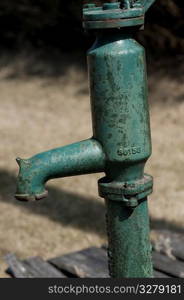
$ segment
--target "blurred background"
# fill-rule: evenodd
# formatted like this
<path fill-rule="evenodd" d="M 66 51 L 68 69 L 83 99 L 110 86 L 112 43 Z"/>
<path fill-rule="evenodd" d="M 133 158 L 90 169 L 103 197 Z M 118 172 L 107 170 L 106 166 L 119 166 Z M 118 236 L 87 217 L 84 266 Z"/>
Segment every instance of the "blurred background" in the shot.
<path fill-rule="evenodd" d="M 14 252 L 21 258 L 39 255 L 46 259 L 93 245 L 99 246 L 106 241 L 105 223 L 104 218 L 105 209 L 103 199 L 98 198 L 97 181 L 104 174 L 89 175 L 60 179 L 49 182 L 49 198 L 37 203 L 19 203 L 14 198 L 16 179 L 18 168 L 15 161 L 16 156 L 27 158 L 36 153 L 91 137 L 91 122 L 85 53 L 94 40 L 94 36 L 87 35 L 82 29 L 81 12 L 82 0 L 0 0 L 0 137 L 1 141 L 0 148 L 0 277 L 8 276 L 4 273 L 6 266 L 2 258 L 7 253 Z M 184 116 L 184 8 L 181 0 L 158 0 L 147 14 L 145 30 L 138 33 L 136 38 L 145 46 L 147 53 L 149 84 L 149 98 L 151 113 L 151 120 L 153 147 L 153 154 L 146 167 L 146 171 L 153 175 L 155 180 L 154 192 L 149 201 L 152 234 L 159 228 L 166 228 L 170 230 L 184 232 L 184 186 L 183 179 L 184 153 Z M 95 2 L 100 5 L 101 1 L 85 1 L 85 3 Z"/>

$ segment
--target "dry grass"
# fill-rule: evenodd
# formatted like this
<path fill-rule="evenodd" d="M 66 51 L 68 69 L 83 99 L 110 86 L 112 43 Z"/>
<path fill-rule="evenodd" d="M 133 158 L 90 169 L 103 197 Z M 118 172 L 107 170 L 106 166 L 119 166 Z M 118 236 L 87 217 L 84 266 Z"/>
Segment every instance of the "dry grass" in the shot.
<path fill-rule="evenodd" d="M 28 76 L 24 73 L 20 76 L 9 76 L 16 67 L 18 62 L 14 65 L 2 67 L 0 73 L 0 95 L 1 99 L 0 112 L 1 143 L 0 148 L 0 253 L 1 257 L 0 264 L 0 277 L 6 276 L 4 272 L 6 267 L 2 257 L 9 252 L 14 252 L 21 257 L 27 257 L 37 255 L 48 258 L 92 245 L 101 245 L 105 240 L 104 203 L 97 195 L 97 179 L 103 174 L 82 176 L 55 180 L 49 183 L 50 195 L 47 200 L 34 204 L 17 202 L 13 198 L 17 168 L 15 156 L 28 157 L 38 152 L 84 139 L 91 136 L 91 123 L 89 101 L 87 90 L 86 74 L 74 66 L 69 67 L 65 75 L 54 78 L 50 77 Z M 183 182 L 184 144 L 183 136 L 184 120 L 183 116 L 184 106 L 184 88 L 183 83 L 158 73 L 150 77 L 151 121 L 152 125 L 153 153 L 146 170 L 155 177 L 155 189 L 150 201 L 150 212 L 152 219 L 152 228 L 158 227 L 182 229 L 184 225 L 184 186 Z"/>

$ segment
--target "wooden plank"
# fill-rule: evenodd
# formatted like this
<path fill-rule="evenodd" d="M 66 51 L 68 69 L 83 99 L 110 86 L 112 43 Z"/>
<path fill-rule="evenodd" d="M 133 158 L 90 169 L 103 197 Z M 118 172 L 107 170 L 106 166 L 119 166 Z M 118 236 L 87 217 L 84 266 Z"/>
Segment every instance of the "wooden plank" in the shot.
<path fill-rule="evenodd" d="M 20 261 L 15 255 L 16 254 L 11 253 L 5 256 L 5 260 L 7 263 L 9 267 L 7 271 L 10 274 L 14 277 L 17 278 L 34 278 L 34 275 L 32 271 L 26 266 L 24 262 Z"/>
<path fill-rule="evenodd" d="M 16 278 L 63 278 L 66 276 L 61 272 L 59 271 L 47 262 L 46 262 L 42 259 L 39 257 L 33 257 L 23 261 L 19 260 L 15 255 L 16 254 L 9 254 L 5 256 L 5 259 L 9 267 L 7 271 L 11 275 Z"/>
<path fill-rule="evenodd" d="M 34 257 L 27 259 L 23 261 L 19 260 L 14 254 L 8 254 L 5 258 L 9 266 L 9 273 L 18 278 L 62 278 L 67 277 L 63 274 L 67 273 L 69 277 L 92 278 L 109 278 L 108 272 L 107 255 L 106 251 L 102 248 L 91 247 L 87 249 L 51 259 L 48 263 L 39 257 Z M 153 262 L 155 271 L 154 275 L 156 278 L 160 278 L 175 277 L 184 278 L 184 262 L 174 259 L 163 254 L 155 251 L 153 253 Z"/>
<path fill-rule="evenodd" d="M 167 255 L 171 257 L 174 256 L 179 259 L 182 260 L 184 260 L 184 236 L 183 234 L 175 233 L 172 232 L 167 230 L 155 230 L 154 232 L 156 236 L 156 238 L 152 240 L 153 248 L 157 251 Z"/>
<path fill-rule="evenodd" d="M 24 262 L 30 269 L 35 271 L 35 278 L 66 278 L 66 277 L 62 272 L 58 270 L 53 266 L 47 262 L 42 259 L 43 258 L 36 256 L 38 257 L 32 257 L 28 259 L 24 260 Z"/>
<path fill-rule="evenodd" d="M 52 264 L 62 271 L 62 270 L 66 271 L 71 274 L 71 277 L 90 278 L 105 278 L 109 277 L 108 272 L 107 255 L 105 250 L 101 248 L 92 247 L 78 252 L 68 254 L 60 257 L 54 258 L 48 261 Z"/>
<path fill-rule="evenodd" d="M 171 277 L 164 273 L 154 270 L 154 278 L 171 278 Z"/>
<path fill-rule="evenodd" d="M 175 259 L 171 259 L 171 258 L 165 255 L 155 251 L 153 253 L 153 259 L 154 269 L 165 273 L 173 277 L 184 278 L 184 262 L 179 261 Z"/>

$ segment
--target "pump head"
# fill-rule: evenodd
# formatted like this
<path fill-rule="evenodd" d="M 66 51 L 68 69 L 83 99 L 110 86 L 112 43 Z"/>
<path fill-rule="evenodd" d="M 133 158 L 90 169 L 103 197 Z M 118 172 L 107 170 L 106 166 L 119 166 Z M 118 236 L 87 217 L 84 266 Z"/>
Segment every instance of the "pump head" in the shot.
<path fill-rule="evenodd" d="M 130 27 L 137 26 L 141 27 L 144 23 L 144 17 L 146 12 L 149 8 L 156 0 L 123 0 L 121 1 L 108 1 L 104 3 L 101 7 L 97 6 L 93 3 L 84 5 L 83 14 L 83 24 L 84 28 L 89 29 L 96 29 L 115 28 Z"/>

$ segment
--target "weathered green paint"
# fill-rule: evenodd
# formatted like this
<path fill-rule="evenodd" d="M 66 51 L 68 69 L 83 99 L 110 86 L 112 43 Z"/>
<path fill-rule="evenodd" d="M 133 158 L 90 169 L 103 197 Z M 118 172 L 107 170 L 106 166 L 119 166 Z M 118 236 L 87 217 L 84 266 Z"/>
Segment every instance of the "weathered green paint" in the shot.
<path fill-rule="evenodd" d="M 107 210 L 107 214 L 106 218 L 107 222 L 107 228 L 109 244 L 108 249 L 109 265 L 110 273 L 111 277 L 118 278 L 144 278 L 148 278 L 153 276 L 152 271 L 151 251 L 149 237 L 149 223 L 147 203 L 146 198 L 133 210 L 123 207 L 120 202 L 111 201 L 107 199 L 106 202 Z"/>
<path fill-rule="evenodd" d="M 95 43 L 88 52 L 88 61 L 93 128 L 93 135 L 91 139 L 42 153 L 25 160 L 18 159 L 20 170 L 18 180 L 16 197 L 20 200 L 37 200 L 46 196 L 45 184 L 49 179 L 98 172 L 105 172 L 106 176 L 99 181 L 99 194 L 106 199 L 107 215 L 107 229 L 109 244 L 109 261 L 110 273 L 112 277 L 152 277 L 151 250 L 149 238 L 149 223 L 147 203 L 147 197 L 152 191 L 152 177 L 144 173 L 145 164 L 151 153 L 151 143 L 149 113 L 147 97 L 147 87 L 146 66 L 144 48 L 135 41 L 134 33 L 144 22 L 144 13 L 154 1 L 133 1 L 127 0 L 123 9 L 117 4 L 107 3 L 101 8 L 97 8 L 93 5 L 86 5 L 84 11 L 84 28 L 99 28 L 96 32 L 97 37 Z M 119 13 L 124 14 L 122 19 L 116 18 Z M 135 12 L 141 11 L 141 15 L 135 16 Z M 111 19 L 103 18 L 109 14 Z M 119 27 L 124 28 L 119 31 Z"/>
<path fill-rule="evenodd" d="M 91 173 L 101 172 L 104 170 L 105 160 L 105 156 L 102 149 L 101 145 L 97 141 L 93 139 L 88 140 L 72 144 L 64 147 L 58 148 L 42 153 L 36 155 L 29 159 L 23 160 L 19 158 L 17 159 L 20 169 L 17 186 L 16 197 L 17 199 L 26 201 L 31 200 L 38 200 L 46 196 L 47 192 L 45 189 L 45 183 L 49 180 L 53 178 L 64 177 L 84 174 Z"/>
<path fill-rule="evenodd" d="M 93 4 L 85 7 L 83 11 L 84 28 L 89 29 L 115 28 L 129 27 L 140 26 L 144 24 L 144 14 L 155 1 L 156 0 L 139 0 L 135 1 L 131 0 L 125 0 L 120 2 L 116 1 L 112 3 L 104 3 L 102 7 L 97 7 Z"/>
<path fill-rule="evenodd" d="M 143 15 L 143 8 L 133 8 L 130 10 L 123 10 L 119 8 L 117 11 L 117 9 L 107 10 L 109 9 L 104 9 L 104 7 L 100 9 L 99 9 L 94 13 L 93 9 L 92 11 L 91 9 L 84 12 L 84 21 L 89 21 L 87 20 L 94 21 L 114 19 L 116 19 L 123 18 L 121 19 L 130 18 L 139 17 Z"/>
<path fill-rule="evenodd" d="M 139 17 L 131 19 L 114 19 L 109 22 L 109 20 L 107 21 L 89 21 L 85 22 L 85 27 L 88 31 L 88 29 L 94 29 L 92 30 L 98 29 L 102 29 L 106 28 L 106 29 L 110 28 L 125 27 L 136 26 L 140 26 L 144 24 L 144 16 L 140 16 L 142 17 Z"/>
<path fill-rule="evenodd" d="M 147 81 L 146 76 L 144 48 L 137 43 L 133 38 L 131 34 L 125 34 L 122 32 L 116 31 L 111 33 L 103 33 L 99 35 L 94 45 L 88 52 L 88 59 L 90 83 L 93 126 L 94 137 L 101 143 L 106 154 L 108 163 L 106 167 L 106 171 L 107 177 L 113 180 L 130 180 L 140 178 L 143 176 L 144 165 L 151 152 L 149 117 L 147 98 Z"/>
<path fill-rule="evenodd" d="M 149 227 L 147 205 L 144 193 L 146 189 L 149 195 L 152 190 L 152 180 L 150 181 L 147 190 L 142 182 L 138 183 L 138 188 L 145 187 L 142 195 L 140 190 L 127 192 L 125 189 L 130 184 L 136 185 L 144 176 L 144 166 L 151 153 L 151 142 L 149 120 L 149 114 L 147 98 L 147 82 L 145 65 L 145 57 L 144 48 L 135 41 L 132 34 L 118 31 L 99 34 L 95 43 L 88 53 L 89 76 L 90 80 L 92 114 L 93 120 L 93 129 L 94 137 L 100 142 L 107 157 L 106 170 L 106 178 L 99 182 L 99 186 L 100 194 L 106 198 L 107 208 L 107 229 L 109 241 L 109 257 L 110 275 L 113 277 L 152 277 L 151 255 L 149 237 Z M 145 201 L 138 205 L 139 196 Z M 137 206 L 133 211 L 131 207 Z M 104 192 L 104 185 L 106 189 Z"/>

